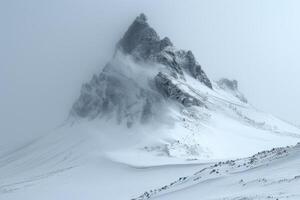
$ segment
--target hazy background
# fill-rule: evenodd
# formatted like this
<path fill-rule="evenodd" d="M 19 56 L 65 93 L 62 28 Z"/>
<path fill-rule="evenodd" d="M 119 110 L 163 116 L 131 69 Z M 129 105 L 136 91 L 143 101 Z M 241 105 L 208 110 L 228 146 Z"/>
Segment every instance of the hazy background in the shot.
<path fill-rule="evenodd" d="M 300 81 L 299 77 L 300 67 L 300 0 L 251 0 L 245 1 L 221 0 L 217 1 L 211 0 L 180 1 L 168 0 L 118 0 L 0 0 L 0 142 L 0 150 L 17 145 L 34 137 L 48 132 L 60 124 L 67 116 L 72 103 L 79 94 L 81 84 L 89 79 L 93 73 L 99 72 L 112 54 L 114 46 L 138 13 L 144 12 L 148 16 L 149 22 L 161 36 L 168 36 L 177 47 L 192 50 L 209 77 L 215 80 L 221 77 L 235 78 L 239 81 L 240 89 L 252 104 L 261 109 L 299 125 L 300 101 Z"/>

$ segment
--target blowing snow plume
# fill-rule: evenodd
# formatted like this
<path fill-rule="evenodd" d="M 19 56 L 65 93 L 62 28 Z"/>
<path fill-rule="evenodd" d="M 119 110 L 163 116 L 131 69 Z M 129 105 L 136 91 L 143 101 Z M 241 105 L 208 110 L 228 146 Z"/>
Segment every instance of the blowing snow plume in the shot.
<path fill-rule="evenodd" d="M 154 29 L 150 27 L 144 14 L 140 14 L 134 21 L 118 44 L 113 58 L 104 68 L 100 75 L 94 75 L 92 79 L 89 83 L 83 85 L 80 97 L 75 103 L 71 111 L 71 115 L 91 119 L 98 117 L 105 116 L 115 113 L 118 122 L 126 121 L 128 128 L 135 122 L 139 121 L 144 122 L 151 118 L 155 118 L 163 113 L 159 104 L 162 104 L 164 100 L 171 99 L 186 107 L 193 105 L 202 106 L 204 105 L 201 100 L 194 97 L 180 88 L 175 81 L 180 81 L 185 82 L 186 76 L 190 76 L 197 80 L 212 90 L 212 84 L 201 67 L 196 61 L 194 56 L 191 51 L 178 50 L 174 47 L 169 38 L 160 39 Z"/>
<path fill-rule="evenodd" d="M 271 116 L 258 111 L 248 104 L 246 98 L 238 89 L 236 80 L 231 81 L 225 78 L 215 83 L 209 80 L 207 76 L 191 51 L 177 50 L 168 37 L 161 39 L 154 29 L 148 24 L 146 15 L 142 14 L 136 18 L 117 45 L 114 56 L 99 75 L 94 75 L 91 81 L 83 85 L 79 99 L 75 102 L 71 111 L 71 118 L 79 122 L 85 119 L 92 120 L 104 120 L 121 126 L 126 125 L 130 133 L 142 126 L 150 127 L 156 124 L 161 124 L 154 134 L 141 131 L 145 136 L 138 147 L 139 151 L 146 152 L 152 155 L 163 155 L 167 158 L 182 158 L 191 160 L 219 158 L 237 156 L 245 156 L 272 145 L 276 142 L 285 144 L 289 144 L 293 137 L 298 138 L 299 130 Z M 248 148 L 234 152 L 245 143 L 250 144 Z M 286 134 L 286 141 L 279 139 Z M 151 143 L 147 138 L 151 135 Z M 230 140 L 233 135 L 236 139 Z"/>

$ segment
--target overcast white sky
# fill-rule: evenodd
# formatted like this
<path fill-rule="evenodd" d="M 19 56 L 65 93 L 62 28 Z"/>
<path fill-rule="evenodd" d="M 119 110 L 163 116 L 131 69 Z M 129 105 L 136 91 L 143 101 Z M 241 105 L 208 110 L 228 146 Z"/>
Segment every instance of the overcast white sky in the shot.
<path fill-rule="evenodd" d="M 149 22 L 161 36 L 168 36 L 178 48 L 189 49 L 193 51 L 197 59 L 210 78 L 215 79 L 225 77 L 237 79 L 240 85 L 240 89 L 246 96 L 251 103 L 260 109 L 300 125 L 300 80 L 299 76 L 300 68 L 300 1 L 296 0 L 234 0 L 193 0 L 186 1 L 160 0 L 28 0 L 0 0 L 0 133 L 1 139 L 0 148 L 25 141 L 33 136 L 44 134 L 54 128 L 65 119 L 74 100 L 79 94 L 81 84 L 90 78 L 92 74 L 100 71 L 106 62 L 111 56 L 115 45 L 132 21 L 139 13 L 143 12 L 148 16 Z"/>

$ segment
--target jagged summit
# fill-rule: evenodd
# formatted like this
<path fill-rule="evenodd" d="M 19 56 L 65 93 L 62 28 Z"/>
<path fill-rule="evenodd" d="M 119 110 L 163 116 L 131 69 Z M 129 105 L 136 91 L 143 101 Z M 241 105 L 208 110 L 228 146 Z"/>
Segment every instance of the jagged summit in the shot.
<path fill-rule="evenodd" d="M 177 50 L 168 37 L 161 39 L 154 29 L 147 23 L 147 18 L 144 14 L 140 14 L 129 27 L 117 45 L 115 54 L 111 61 L 107 64 L 99 75 L 94 75 L 91 81 L 83 85 L 79 99 L 74 104 L 71 111 L 71 115 L 82 118 L 88 118 L 92 119 L 98 117 L 111 116 L 116 115 L 117 121 L 120 122 L 125 121 L 129 127 L 136 122 L 145 122 L 152 118 L 158 118 L 161 114 L 162 108 L 165 101 L 175 102 L 184 107 L 199 106 L 207 107 L 201 98 L 197 98 L 183 87 L 178 85 L 185 84 L 190 87 L 186 81 L 191 78 L 212 90 L 212 84 L 196 60 L 195 57 L 191 51 Z"/>
<path fill-rule="evenodd" d="M 123 37 L 119 42 L 118 47 L 126 54 L 132 54 L 135 58 L 140 59 L 149 59 L 149 56 L 158 53 L 168 46 L 173 46 L 171 42 L 168 38 L 164 38 L 163 40 L 160 40 L 160 38 L 156 32 L 147 22 L 147 18 L 144 14 L 140 14 L 134 21 L 129 28 Z"/>
<path fill-rule="evenodd" d="M 117 46 L 124 54 L 129 54 L 139 61 L 143 60 L 142 61 L 158 63 L 165 65 L 169 70 L 173 77 L 179 77 L 184 79 L 184 71 L 208 87 L 212 89 L 212 85 L 211 82 L 196 60 L 192 52 L 191 51 L 177 50 L 173 45 L 171 41 L 167 36 L 161 39 L 154 29 L 147 23 L 147 18 L 144 14 L 140 14 L 134 21 L 129 28 L 123 37 L 119 42 Z"/>
<path fill-rule="evenodd" d="M 143 13 L 141 13 L 136 19 L 136 21 L 138 21 L 142 23 L 146 23 L 147 21 L 147 16 Z"/>

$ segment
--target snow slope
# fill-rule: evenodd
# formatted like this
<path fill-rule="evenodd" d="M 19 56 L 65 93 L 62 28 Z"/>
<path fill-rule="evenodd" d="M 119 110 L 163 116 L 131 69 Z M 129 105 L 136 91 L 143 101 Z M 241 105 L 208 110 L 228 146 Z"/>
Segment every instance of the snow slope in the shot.
<path fill-rule="evenodd" d="M 118 44 L 112 60 L 106 65 L 101 73 L 93 76 L 92 80 L 83 85 L 79 97 L 75 102 L 70 112 L 70 117 L 64 124 L 53 131 L 13 151 L 2 153 L 0 160 L 0 199 L 10 200 L 23 199 L 44 199 L 48 200 L 71 199 L 144 199 L 155 197 L 167 199 L 192 199 L 202 195 L 202 199 L 251 199 L 267 198 L 270 194 L 273 198 L 288 196 L 295 199 L 299 193 L 295 189 L 298 179 L 299 157 L 299 146 L 277 149 L 246 158 L 258 152 L 281 146 L 293 145 L 300 141 L 300 132 L 299 128 L 256 109 L 250 104 L 238 89 L 237 81 L 224 79 L 214 82 L 209 79 L 190 51 L 178 50 L 168 38 L 161 39 L 154 29 L 150 27 L 145 16 L 141 14 L 133 23 Z M 174 182 L 178 176 L 185 177 Z M 143 190 L 148 192 L 138 197 Z M 152 188 L 159 188 L 160 184 L 162 189 L 150 190 Z M 184 189 L 190 192 L 176 192 Z"/>
<path fill-rule="evenodd" d="M 299 188 L 300 176 L 300 142 L 296 146 L 280 148 L 275 148 L 269 151 L 263 151 L 250 157 L 236 160 L 229 160 L 225 162 L 219 162 L 209 167 L 204 168 L 188 176 L 181 177 L 167 185 L 145 192 L 139 197 L 135 198 L 136 200 L 151 199 L 157 197 L 157 199 L 217 199 L 223 200 L 228 199 L 295 199 L 300 199 L 300 192 Z"/>
<path fill-rule="evenodd" d="M 198 199 L 199 195 L 204 199 L 262 199 L 266 199 L 270 196 L 274 199 L 288 196 L 288 199 L 299 199 L 298 178 L 300 171 L 300 156 L 299 146 L 275 149 L 257 154 L 249 158 L 234 160 L 206 161 L 208 162 L 195 165 L 196 161 L 188 161 L 176 160 L 172 160 L 173 164 L 166 164 L 163 156 L 158 156 L 156 166 L 139 166 L 140 161 L 150 159 L 155 159 L 156 157 L 148 157 L 143 154 L 136 153 L 135 157 L 131 160 L 130 165 L 113 160 L 106 154 L 118 148 L 122 149 L 137 142 L 136 138 L 133 133 L 123 132 L 123 136 L 119 136 L 120 131 L 125 127 L 117 127 L 109 134 L 116 134 L 111 138 L 106 137 L 107 132 L 103 132 L 104 123 L 87 122 L 71 126 L 67 125 L 15 152 L 4 156 L 0 160 L 0 199 L 10 200 L 21 199 L 43 199 L 48 200 L 73 199 L 77 200 L 86 199 L 133 199 L 138 197 L 143 191 L 147 191 L 168 186 L 165 191 L 155 193 L 151 197 L 166 199 Z M 111 141 L 117 139 L 119 144 Z"/>
<path fill-rule="evenodd" d="M 196 166 L 174 166 L 154 168 L 138 168 L 130 166 L 110 160 L 105 154 L 112 149 L 121 148 L 135 142 L 131 141 L 124 144 L 126 138 L 135 138 L 129 133 L 124 132 L 123 136 L 118 136 L 124 127 L 116 127 L 114 131 L 110 132 L 109 131 L 103 132 L 100 127 L 105 127 L 105 123 L 100 124 L 92 122 L 88 122 L 70 126 L 69 124 L 60 128 L 44 137 L 9 154 L 2 156 L 0 160 L 0 199 L 33 199 L 58 200 L 73 199 L 77 200 L 86 199 L 128 199 L 133 198 L 138 191 L 143 191 L 150 187 L 155 187 L 157 183 L 164 184 L 176 177 L 178 173 L 186 174 L 196 169 Z M 105 136 L 107 133 L 116 134 L 109 138 Z M 157 181 L 152 177 L 165 177 Z M 118 144 L 110 141 L 116 139 Z"/>

